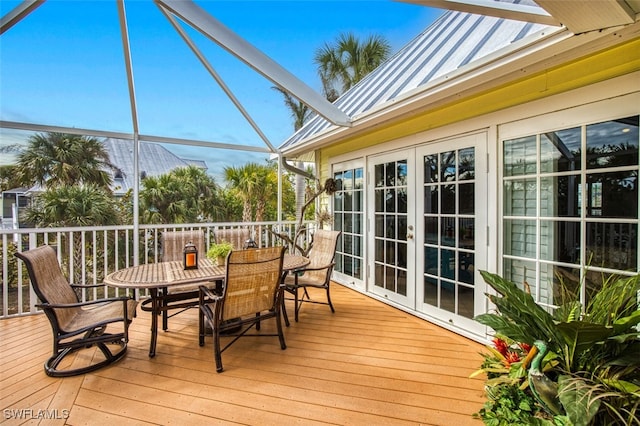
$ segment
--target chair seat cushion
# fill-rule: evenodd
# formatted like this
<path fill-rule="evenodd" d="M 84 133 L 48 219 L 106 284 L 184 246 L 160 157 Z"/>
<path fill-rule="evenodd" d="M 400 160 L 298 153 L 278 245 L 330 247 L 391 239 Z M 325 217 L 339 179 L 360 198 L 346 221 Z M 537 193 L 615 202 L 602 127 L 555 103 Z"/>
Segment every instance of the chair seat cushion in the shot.
<path fill-rule="evenodd" d="M 68 324 L 60 324 L 63 331 L 83 329 L 97 323 L 108 322 L 114 322 L 121 321 L 123 317 L 123 305 L 122 301 L 114 301 L 89 306 L 79 309 Z M 137 301 L 132 299 L 127 301 L 127 317 L 128 321 L 132 321 L 136 311 Z"/>

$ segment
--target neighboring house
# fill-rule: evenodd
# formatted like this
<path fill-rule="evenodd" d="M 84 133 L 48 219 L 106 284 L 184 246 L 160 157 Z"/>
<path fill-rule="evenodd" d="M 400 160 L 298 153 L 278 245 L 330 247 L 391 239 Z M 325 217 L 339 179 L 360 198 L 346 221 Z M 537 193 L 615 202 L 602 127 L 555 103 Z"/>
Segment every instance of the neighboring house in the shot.
<path fill-rule="evenodd" d="M 118 171 L 111 171 L 113 182 L 112 189 L 115 197 L 121 197 L 134 187 L 135 181 L 133 151 L 133 144 L 131 140 L 107 138 L 102 141 L 109 156 L 109 161 L 117 167 Z M 205 161 L 182 159 L 178 157 L 158 143 L 140 142 L 140 150 L 139 154 L 141 179 L 148 177 L 154 177 L 168 173 L 175 168 L 194 166 L 207 170 Z M 19 223 L 17 213 L 28 205 L 31 195 L 42 190 L 39 186 L 29 188 L 18 188 L 2 192 L 2 229 L 14 229 L 19 227 Z"/>
<path fill-rule="evenodd" d="M 140 142 L 139 158 L 140 162 L 139 168 L 142 181 L 145 177 L 154 177 L 168 173 L 174 169 L 193 165 L 201 168 L 206 171 L 207 167 L 205 161 L 195 160 L 181 159 L 169 151 L 161 145 L 156 143 Z M 130 140 L 110 138 L 106 138 L 103 142 L 105 148 L 109 155 L 110 162 L 116 166 L 119 170 L 112 173 L 113 183 L 113 191 L 116 196 L 123 196 L 131 189 L 133 189 L 135 182 L 133 148 L 133 142 Z"/>
<path fill-rule="evenodd" d="M 564 286 L 585 293 L 611 273 L 630 274 L 639 273 L 638 198 L 640 85 L 640 26 L 638 22 L 574 34 L 568 29 L 458 12 L 449 11 L 335 103 L 354 119 L 351 127 L 338 127 L 317 115 L 280 147 L 289 160 L 314 156 L 321 181 L 331 177 L 340 181 L 340 190 L 324 202 L 333 214 L 333 228 L 343 231 L 336 259 L 334 279 L 359 291 L 473 339 L 486 341 L 488 330 L 472 318 L 489 310 L 480 269 L 497 272 L 528 290 L 541 305 L 550 309 L 559 303 Z M 589 14 L 589 8 L 580 6 L 576 14 Z"/>

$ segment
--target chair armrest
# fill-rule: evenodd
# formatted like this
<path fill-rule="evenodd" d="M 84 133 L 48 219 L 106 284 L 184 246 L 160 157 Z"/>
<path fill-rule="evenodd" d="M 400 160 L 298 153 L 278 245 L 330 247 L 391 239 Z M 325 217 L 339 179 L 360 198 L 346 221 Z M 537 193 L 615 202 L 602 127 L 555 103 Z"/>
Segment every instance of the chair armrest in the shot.
<path fill-rule="evenodd" d="M 107 286 L 107 284 L 102 283 L 100 284 L 70 284 L 71 287 L 75 289 L 94 288 Z"/>
<path fill-rule="evenodd" d="M 333 262 L 324 266 L 312 268 L 308 267 L 303 268 L 299 269 L 293 271 L 294 273 L 310 271 L 318 271 L 328 269 L 334 266 L 335 266 L 335 262 Z"/>
<path fill-rule="evenodd" d="M 209 303 L 217 301 L 222 298 L 221 296 L 215 293 L 209 288 L 203 285 L 199 286 L 200 294 L 200 300 L 204 302 L 208 302 Z"/>
<path fill-rule="evenodd" d="M 67 304 L 58 304 L 42 303 L 36 304 L 37 307 L 44 308 L 54 308 L 59 309 L 80 307 L 92 305 L 97 304 L 102 304 L 111 302 L 124 301 L 130 300 L 131 298 L 127 296 L 121 296 L 119 297 L 111 298 L 95 300 L 90 301 L 73 303 Z"/>

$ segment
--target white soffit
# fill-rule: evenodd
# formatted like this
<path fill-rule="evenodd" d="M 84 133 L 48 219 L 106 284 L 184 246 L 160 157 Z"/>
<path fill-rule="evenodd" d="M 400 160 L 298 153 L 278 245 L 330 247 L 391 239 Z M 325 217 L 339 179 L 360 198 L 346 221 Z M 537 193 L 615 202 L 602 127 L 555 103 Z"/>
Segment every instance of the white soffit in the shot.
<path fill-rule="evenodd" d="M 537 4 L 543 8 L 575 34 L 596 30 L 634 23 L 638 9 L 633 10 L 631 3 L 635 3 L 636 9 L 639 2 L 635 2 L 620 0 L 593 0 L 581 1 L 578 5 L 576 2 L 557 0 L 536 0 Z"/>
<path fill-rule="evenodd" d="M 561 26 L 559 20 L 540 7 L 532 4 L 521 4 L 492 0 L 398 0 L 403 2 L 416 4 L 424 6 L 475 14 L 520 21 L 535 23 L 553 26 Z"/>
<path fill-rule="evenodd" d="M 536 5 L 519 4 L 496 0 L 399 0 L 404 2 L 439 8 L 503 18 L 557 26 L 564 25 L 574 34 L 631 24 L 636 21 L 636 17 L 640 12 L 640 0 L 585 0 L 581 1 L 555 0 L 535 0 Z"/>

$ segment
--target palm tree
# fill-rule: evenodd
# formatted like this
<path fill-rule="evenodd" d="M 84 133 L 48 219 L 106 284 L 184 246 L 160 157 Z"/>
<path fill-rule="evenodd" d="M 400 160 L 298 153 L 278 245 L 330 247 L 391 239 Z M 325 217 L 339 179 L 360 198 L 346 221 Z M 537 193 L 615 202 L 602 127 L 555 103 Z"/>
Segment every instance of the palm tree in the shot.
<path fill-rule="evenodd" d="M 109 162 L 108 154 L 101 142 L 97 138 L 68 134 L 51 132 L 44 134 L 35 134 L 28 139 L 26 149 L 18 155 L 17 166 L 20 182 L 25 185 L 38 184 L 45 187 L 50 188 L 62 185 L 91 184 L 103 188 L 109 188 L 112 182 L 111 175 L 106 171 L 118 169 Z"/>
<path fill-rule="evenodd" d="M 294 131 L 299 130 L 305 123 L 309 117 L 311 113 L 311 109 L 305 104 L 297 100 L 291 96 L 288 92 L 283 89 L 279 87 L 273 86 L 272 89 L 279 91 L 283 95 L 285 104 L 289 110 L 294 121 Z"/>
<path fill-rule="evenodd" d="M 225 180 L 229 183 L 238 196 L 242 199 L 243 205 L 242 222 L 251 222 L 252 214 L 252 201 L 256 194 L 256 190 L 260 183 L 259 181 L 261 177 L 259 171 L 260 165 L 251 161 L 242 166 L 236 167 L 231 166 L 224 169 Z"/>
<path fill-rule="evenodd" d="M 381 36 L 371 35 L 363 44 L 351 33 L 342 33 L 334 44 L 327 43 L 316 51 L 314 60 L 317 65 L 325 96 L 330 102 L 334 101 L 343 93 L 356 84 L 388 58 L 391 48 L 388 42 Z"/>
<path fill-rule="evenodd" d="M 215 209 L 217 186 L 212 178 L 201 169 L 194 166 L 175 169 L 168 173 L 155 177 L 147 177 L 142 181 L 143 187 L 140 192 L 140 209 L 142 213 L 142 220 L 146 223 L 191 223 L 210 216 L 210 209 Z"/>
<path fill-rule="evenodd" d="M 94 185 L 59 185 L 36 196 L 32 204 L 25 211 L 25 221 L 39 227 L 101 226 L 120 224 L 119 211 L 111 193 Z"/>

